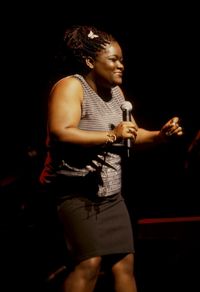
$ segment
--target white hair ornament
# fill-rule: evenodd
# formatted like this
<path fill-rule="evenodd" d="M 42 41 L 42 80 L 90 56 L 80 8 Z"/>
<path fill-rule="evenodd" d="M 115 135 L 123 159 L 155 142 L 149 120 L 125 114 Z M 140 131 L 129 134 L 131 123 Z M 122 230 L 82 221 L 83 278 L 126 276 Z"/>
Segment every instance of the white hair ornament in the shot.
<path fill-rule="evenodd" d="M 92 30 L 91 29 L 88 35 L 88 38 L 92 39 L 100 37 L 98 35 L 94 34 Z"/>

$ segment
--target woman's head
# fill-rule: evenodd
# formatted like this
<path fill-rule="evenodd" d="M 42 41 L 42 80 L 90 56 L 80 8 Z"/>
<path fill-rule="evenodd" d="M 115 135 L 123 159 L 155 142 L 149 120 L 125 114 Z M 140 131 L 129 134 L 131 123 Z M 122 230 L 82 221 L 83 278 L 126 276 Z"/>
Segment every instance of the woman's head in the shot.
<path fill-rule="evenodd" d="M 123 72 L 122 55 L 121 48 L 115 38 L 109 33 L 100 30 L 95 27 L 89 26 L 73 26 L 65 31 L 64 40 L 64 54 L 67 58 L 66 66 L 69 66 L 69 61 L 71 64 L 73 63 L 75 73 L 87 74 L 92 71 L 94 75 L 100 77 L 102 82 L 107 82 L 111 85 L 121 84 L 122 70 Z"/>
<path fill-rule="evenodd" d="M 114 37 L 110 34 L 103 31 L 101 31 L 94 27 L 90 26 L 83 26 L 79 25 L 81 26 L 73 26 L 65 31 L 64 38 L 64 45 L 67 51 L 70 50 L 73 55 L 76 59 L 81 65 L 85 66 L 85 59 L 89 57 L 95 59 L 98 53 L 105 48 L 106 45 L 111 43 L 111 42 L 115 41 Z"/>
<path fill-rule="evenodd" d="M 86 59 L 91 58 L 95 61 L 96 56 L 104 49 L 106 45 L 113 43 L 111 42 L 116 42 L 115 38 L 111 34 L 98 29 L 96 27 L 83 25 L 75 25 L 66 29 L 64 33 L 63 42 L 62 40 L 61 46 L 55 59 L 57 68 L 59 71 L 59 66 L 62 73 L 87 73 L 89 68 L 86 64 Z"/>

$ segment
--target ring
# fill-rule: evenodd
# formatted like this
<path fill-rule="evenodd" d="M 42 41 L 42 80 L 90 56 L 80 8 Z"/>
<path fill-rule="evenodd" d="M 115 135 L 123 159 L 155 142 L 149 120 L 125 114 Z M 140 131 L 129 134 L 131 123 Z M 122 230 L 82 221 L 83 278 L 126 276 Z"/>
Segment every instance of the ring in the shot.
<path fill-rule="evenodd" d="M 166 132 L 165 135 L 167 136 L 171 136 L 172 134 L 170 132 Z"/>

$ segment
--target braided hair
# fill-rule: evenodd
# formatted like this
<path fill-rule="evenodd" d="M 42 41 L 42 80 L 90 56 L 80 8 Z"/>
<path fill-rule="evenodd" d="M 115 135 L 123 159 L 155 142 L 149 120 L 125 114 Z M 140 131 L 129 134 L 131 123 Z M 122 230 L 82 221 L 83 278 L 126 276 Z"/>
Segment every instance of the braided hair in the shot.
<path fill-rule="evenodd" d="M 106 45 L 112 43 L 110 42 L 116 41 L 114 37 L 110 34 L 101 30 L 97 29 L 96 27 L 83 25 L 75 25 L 65 30 L 64 35 L 61 52 L 63 71 L 67 71 L 65 70 L 71 68 L 72 73 L 82 73 L 87 72 L 88 69 L 84 60 L 89 57 L 95 59 L 97 55 L 101 50 L 105 48 Z"/>

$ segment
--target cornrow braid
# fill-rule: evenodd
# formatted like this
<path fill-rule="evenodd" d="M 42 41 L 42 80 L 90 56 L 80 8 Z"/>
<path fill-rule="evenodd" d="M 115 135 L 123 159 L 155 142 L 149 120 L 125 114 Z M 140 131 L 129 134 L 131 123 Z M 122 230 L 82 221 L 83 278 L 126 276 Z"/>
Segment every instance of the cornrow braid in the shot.
<path fill-rule="evenodd" d="M 79 63 L 80 66 L 81 64 L 84 68 L 85 66 L 85 58 L 89 57 L 96 58 L 98 52 L 102 50 L 105 46 L 105 45 L 110 43 L 116 39 L 110 34 L 100 30 L 92 26 L 83 26 L 79 25 L 81 26 L 73 26 L 65 31 L 64 38 L 64 48 L 66 51 L 71 51 L 71 52 L 73 56 Z"/>

